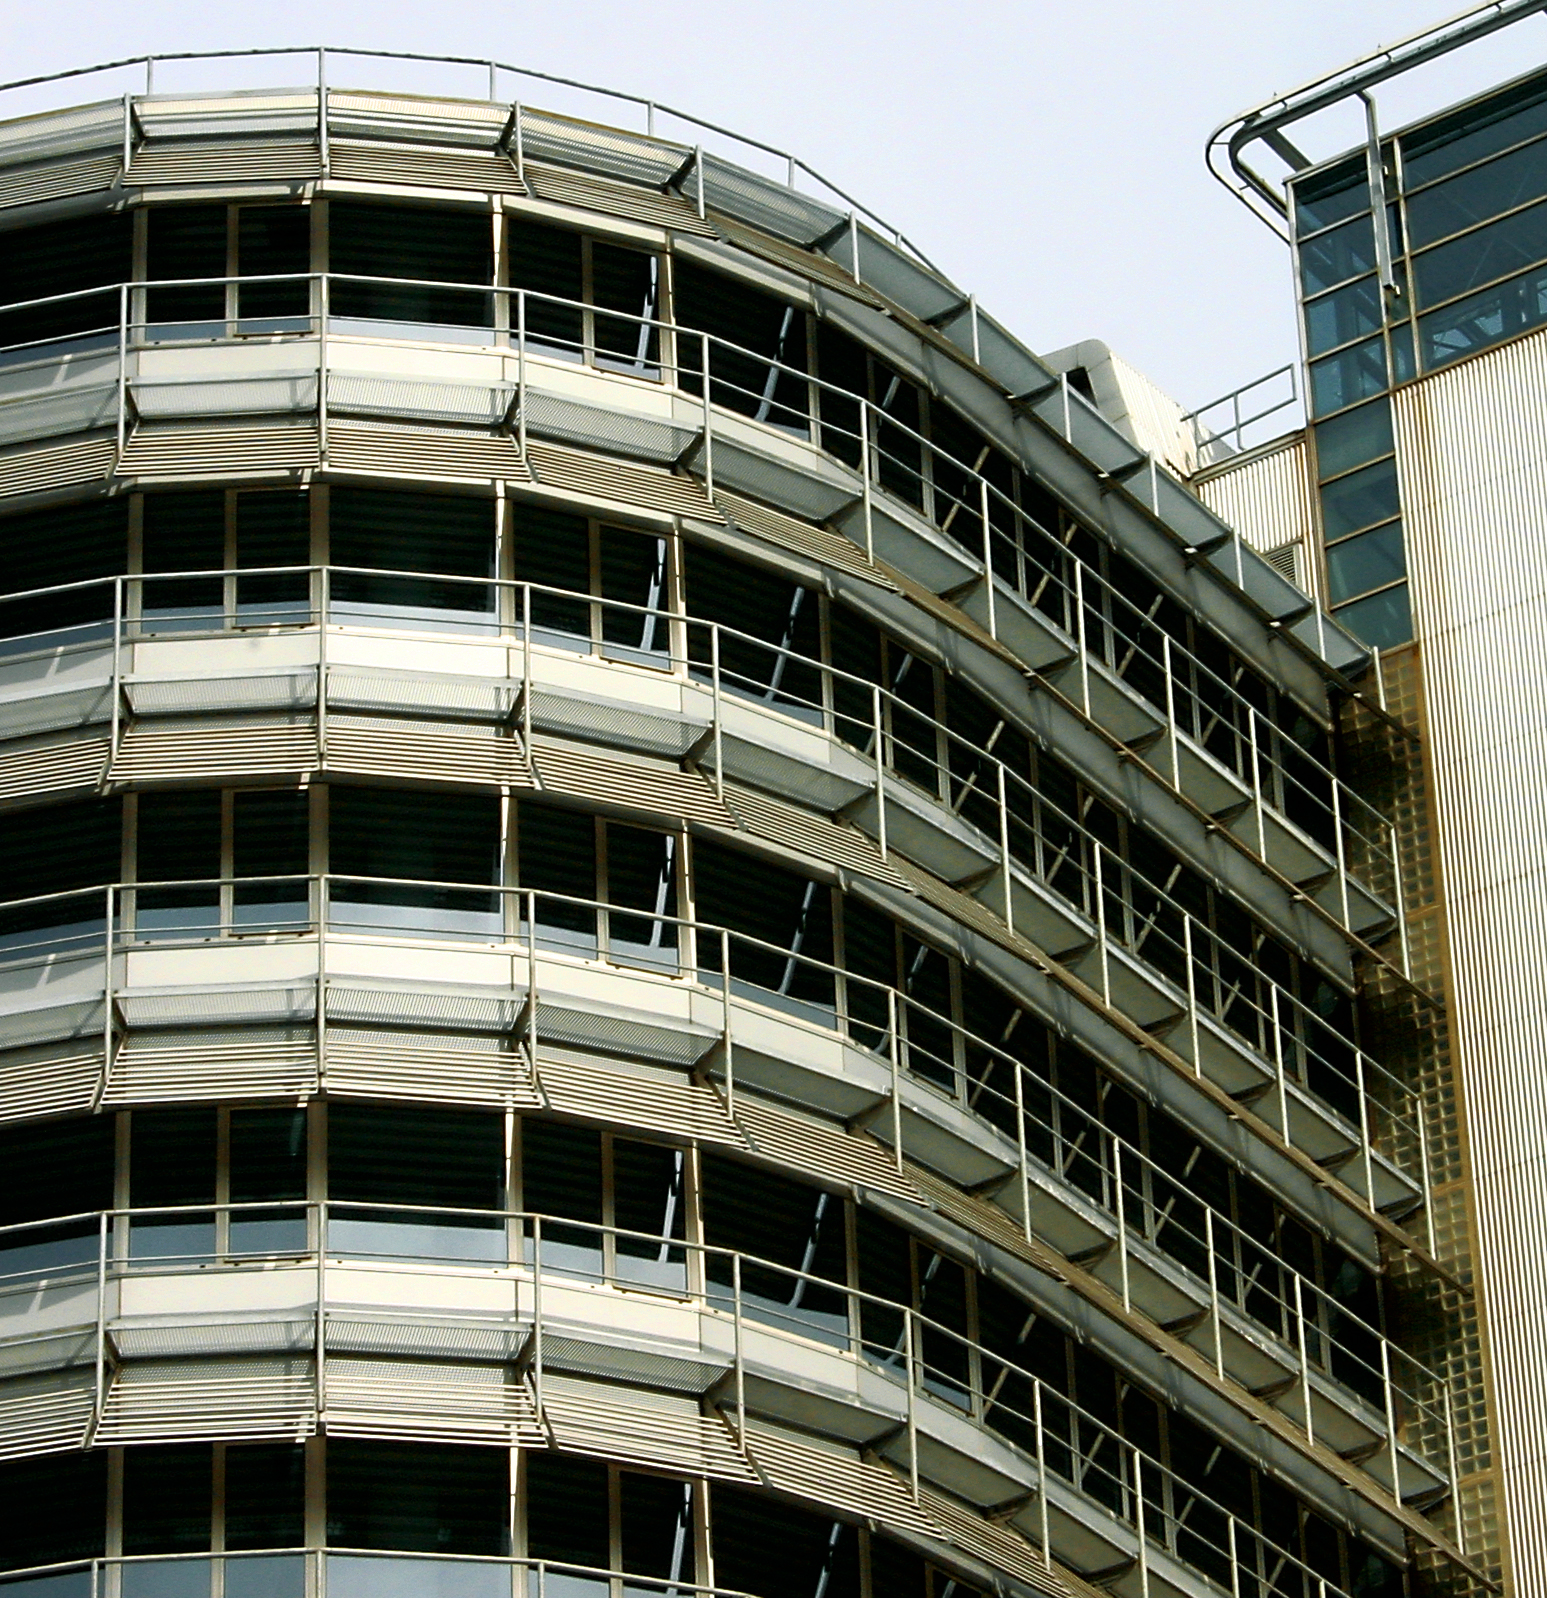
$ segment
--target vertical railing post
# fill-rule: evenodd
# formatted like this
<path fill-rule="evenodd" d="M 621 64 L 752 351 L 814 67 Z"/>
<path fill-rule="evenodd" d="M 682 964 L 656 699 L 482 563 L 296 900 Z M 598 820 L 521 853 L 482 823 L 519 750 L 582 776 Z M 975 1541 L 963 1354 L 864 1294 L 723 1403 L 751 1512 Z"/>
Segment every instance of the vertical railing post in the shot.
<path fill-rule="evenodd" d="M 1171 636 L 1163 631 L 1162 636 L 1162 662 L 1165 681 L 1166 713 L 1170 736 L 1171 771 L 1173 790 L 1181 793 L 1179 731 L 1176 713 L 1174 670 Z"/>
<path fill-rule="evenodd" d="M 126 183 L 128 170 L 132 161 L 133 149 L 132 131 L 133 125 L 132 91 L 126 89 L 123 96 L 122 137 L 122 148 L 120 184 Z"/>
<path fill-rule="evenodd" d="M 1390 1342 L 1382 1333 L 1379 1338 L 1380 1366 L 1384 1403 L 1384 1410 L 1387 1427 L 1387 1441 L 1391 1470 L 1391 1494 L 1400 1502 L 1402 1498 L 1401 1481 L 1401 1461 L 1398 1444 L 1397 1416 L 1390 1353 Z"/>
<path fill-rule="evenodd" d="M 1458 1485 L 1459 1467 L 1455 1440 L 1452 1399 L 1448 1379 L 1441 1390 L 1445 1431 L 1447 1463 L 1451 1488 L 1452 1502 L 1455 1507 L 1454 1522 L 1454 1535 L 1457 1546 L 1464 1555 L 1468 1552 L 1464 1517 L 1460 1510 Z"/>
<path fill-rule="evenodd" d="M 1231 1598 L 1242 1598 L 1241 1573 L 1238 1551 L 1237 1521 L 1234 1515 L 1230 1515 L 1227 1520 L 1227 1542 L 1231 1581 Z"/>
<path fill-rule="evenodd" d="M 527 455 L 528 426 L 527 422 L 526 293 L 523 289 L 517 291 L 517 373 L 518 383 L 517 406 L 517 438 L 519 451 L 524 463 Z"/>
<path fill-rule="evenodd" d="M 127 413 L 128 403 L 127 382 L 130 288 L 127 283 L 119 285 L 118 351 L 117 382 L 117 449 L 121 458 L 127 443 Z"/>
<path fill-rule="evenodd" d="M 723 1045 L 725 1072 L 726 1108 L 728 1114 L 734 1114 L 735 1102 L 734 1060 L 733 1055 L 733 1014 L 731 988 L 730 937 L 728 929 L 721 928 L 721 947 L 723 1027 Z"/>
<path fill-rule="evenodd" d="M 1024 1072 L 1019 1060 L 1013 1063 L 1017 1130 L 1018 1169 L 1023 1233 L 1028 1243 L 1032 1238 L 1032 1229 L 1030 1219 L 1030 1201 L 1029 1152 L 1026 1131 L 1026 1114 L 1024 1100 Z"/>
<path fill-rule="evenodd" d="M 317 396 L 319 443 L 319 459 L 322 466 L 327 466 L 329 441 L 328 386 L 330 300 L 330 278 L 328 274 L 319 274 L 318 392 Z"/>
<path fill-rule="evenodd" d="M 888 845 L 886 818 L 885 762 L 881 692 L 878 685 L 873 687 L 872 694 L 875 778 L 877 801 L 877 826 L 879 850 L 883 860 L 887 857 Z"/>
<path fill-rule="evenodd" d="M 724 793 L 723 727 L 722 716 L 723 705 L 720 657 L 720 628 L 718 624 L 710 624 L 712 724 L 712 744 L 715 768 L 715 794 L 723 800 Z"/>
<path fill-rule="evenodd" d="M 1336 775 L 1332 775 L 1330 783 L 1336 859 L 1336 867 L 1338 874 L 1342 924 L 1345 928 L 1349 927 L 1351 918 L 1347 850 L 1344 829 L 1343 807 L 1340 790 L 1341 785 Z"/>
<path fill-rule="evenodd" d="M 1131 1445 L 1133 1450 L 1135 1521 L 1140 1587 L 1140 1598 L 1150 1598 L 1149 1562 L 1147 1543 L 1147 1531 L 1143 1474 L 1143 1458 L 1137 1446 Z"/>
<path fill-rule="evenodd" d="M 860 442 L 860 471 L 862 479 L 862 513 L 866 556 L 868 561 L 874 562 L 874 541 L 869 410 L 868 401 L 861 397 L 859 401 Z"/>
<path fill-rule="evenodd" d="M 1204 1206 L 1205 1243 L 1208 1259 L 1208 1283 L 1215 1350 L 1215 1366 L 1218 1379 L 1224 1380 L 1224 1367 L 1222 1347 L 1222 1313 L 1218 1282 L 1214 1213 L 1212 1206 Z"/>
<path fill-rule="evenodd" d="M 1301 1371 L 1302 1400 L 1304 1411 L 1304 1429 L 1308 1441 L 1314 1444 L 1315 1440 L 1314 1418 L 1312 1408 L 1312 1394 L 1302 1277 L 1296 1272 L 1292 1274 L 1294 1307 L 1297 1325 L 1297 1340 Z"/>
<path fill-rule="evenodd" d="M 903 1151 L 900 1096 L 900 1020 L 897 990 L 888 986 L 888 1028 L 891 1104 L 895 1165 L 900 1174 L 903 1169 Z"/>
<path fill-rule="evenodd" d="M 316 694 L 317 740 L 319 765 L 326 767 L 328 755 L 328 640 L 331 617 L 331 566 L 322 566 L 319 572 L 319 597 L 321 608 L 318 633 L 318 660 Z"/>
<path fill-rule="evenodd" d="M 1186 987 L 1191 1055 L 1195 1075 L 1201 1077 L 1203 1073 L 1201 1053 L 1200 1028 L 1193 935 L 1193 918 L 1184 912 L 1182 920 L 1183 932 L 1184 961 L 1186 970 Z"/>
<path fill-rule="evenodd" d="M 523 753 L 529 764 L 533 761 L 534 694 L 533 673 L 532 606 L 532 585 L 528 582 L 522 585 L 522 666 L 523 672 L 522 727 Z"/>
<path fill-rule="evenodd" d="M 1420 1165 L 1420 1182 L 1423 1196 L 1427 1250 L 1432 1257 L 1436 1252 L 1436 1242 L 1432 1184 L 1430 1169 L 1427 1127 L 1422 1097 L 1415 1097 L 1413 1110 L 1417 1131 Z"/>
<path fill-rule="evenodd" d="M 514 138 L 515 162 L 518 179 L 525 184 L 524 159 L 523 106 L 518 98 L 513 104 L 512 114 Z"/>
<path fill-rule="evenodd" d="M 733 1349 L 735 1396 L 737 1412 L 737 1443 L 745 1447 L 745 1368 L 743 1334 L 743 1317 L 742 1258 L 739 1251 L 732 1255 L 733 1291 Z"/>
<path fill-rule="evenodd" d="M 540 1418 L 544 1412 L 544 1334 L 542 1264 L 542 1215 L 534 1215 L 532 1219 L 533 1227 L 533 1375 L 534 1401 Z"/>
<path fill-rule="evenodd" d="M 1098 841 L 1092 847 L 1095 904 L 1098 938 L 1098 950 L 1102 997 L 1105 1004 L 1110 1008 L 1111 1003 L 1109 959 L 1102 860 L 1103 850 Z"/>
<path fill-rule="evenodd" d="M 539 994 L 537 948 L 537 917 L 536 890 L 528 889 L 526 894 L 528 964 L 528 989 L 526 1014 L 528 1061 L 535 1082 L 538 1074 L 538 1016 Z"/>
<path fill-rule="evenodd" d="M 1006 770 L 1003 762 L 996 762 L 997 790 L 1002 878 L 1005 902 L 1004 917 L 1007 930 L 1014 934 L 1013 877 L 1010 844 Z"/>
<path fill-rule="evenodd" d="M 1277 1080 L 1276 1084 L 1280 1115 L 1280 1132 L 1286 1144 L 1293 1145 L 1287 1098 L 1287 1077 L 1283 1044 L 1283 1031 L 1280 1012 L 1280 991 L 1276 983 L 1269 983 L 1269 1021 L 1273 1036 L 1273 1059 Z"/>
<path fill-rule="evenodd" d="M 326 1359 L 327 1265 L 329 1215 L 326 1200 L 317 1203 L 317 1243 L 316 1306 L 314 1326 L 314 1378 L 319 1419 L 326 1414 L 327 1393 Z"/>
<path fill-rule="evenodd" d="M 1366 1199 L 1372 1209 L 1377 1206 L 1378 1198 L 1374 1186 L 1372 1136 L 1365 1057 L 1362 1050 L 1355 1048 L 1354 1055 L 1356 1084 L 1359 1106 L 1359 1118 L 1361 1149 L 1361 1165 L 1364 1178 Z"/>
<path fill-rule="evenodd" d="M 1267 860 L 1264 801 L 1261 778 L 1260 754 L 1257 733 L 1257 711 L 1248 707 L 1248 727 L 1252 790 L 1258 838 L 1258 855 L 1263 861 Z"/>
<path fill-rule="evenodd" d="M 916 1404 L 918 1339 L 915 1329 L 915 1312 L 910 1308 L 904 1311 L 905 1356 L 907 1371 L 907 1434 L 910 1492 L 915 1503 L 919 1502 L 920 1490 Z"/>
<path fill-rule="evenodd" d="M 1043 1383 L 1034 1379 L 1033 1388 L 1034 1427 L 1036 1440 L 1036 1462 L 1039 1502 L 1040 1538 L 1044 1564 L 1051 1570 L 1050 1520 L 1043 1409 Z"/>
<path fill-rule="evenodd" d="M 321 176 L 325 181 L 329 175 L 330 148 L 329 140 L 328 91 L 326 75 L 326 50 L 319 48 L 317 53 L 318 63 L 318 135 Z"/>
<path fill-rule="evenodd" d="M 487 62 L 488 76 L 488 100 L 492 103 L 496 103 L 498 99 L 497 90 L 497 63 L 492 59 Z"/>
<path fill-rule="evenodd" d="M 702 385 L 702 415 L 705 492 L 712 497 L 714 490 L 712 435 L 712 408 L 710 363 L 711 357 L 710 336 L 705 332 L 701 337 Z"/>
<path fill-rule="evenodd" d="M 1120 1288 L 1123 1306 L 1125 1313 L 1131 1312 L 1131 1300 L 1126 1206 L 1121 1155 L 1121 1141 L 1113 1135 L 1111 1139 L 1115 1208 L 1118 1231 Z"/>
<path fill-rule="evenodd" d="M 704 169 L 704 157 L 702 144 L 695 147 L 694 162 L 695 186 L 695 199 L 697 215 L 701 218 L 706 215 Z"/>
<path fill-rule="evenodd" d="M 122 665 L 122 644 L 125 609 L 125 578 L 116 575 L 113 581 L 113 637 L 111 667 L 110 746 L 109 765 L 117 758 L 121 733 Z"/>
<path fill-rule="evenodd" d="M 990 636 L 997 639 L 997 622 L 992 553 L 989 488 L 987 478 L 979 477 L 981 515 L 983 524 L 983 548 L 985 595 L 987 611 L 988 629 Z"/>
<path fill-rule="evenodd" d="M 1089 719 L 1091 710 L 1090 687 L 1090 670 L 1084 590 L 1083 562 L 1076 558 L 1074 565 L 1075 630 L 1079 657 L 1081 692 L 1081 705 L 1085 716 Z"/>
<path fill-rule="evenodd" d="M 107 1266 L 109 1231 L 109 1212 L 105 1210 L 99 1214 L 98 1242 L 99 1248 L 96 1294 L 94 1421 L 100 1425 L 105 1401 L 106 1353 L 106 1337 L 105 1330 L 107 1295 Z"/>

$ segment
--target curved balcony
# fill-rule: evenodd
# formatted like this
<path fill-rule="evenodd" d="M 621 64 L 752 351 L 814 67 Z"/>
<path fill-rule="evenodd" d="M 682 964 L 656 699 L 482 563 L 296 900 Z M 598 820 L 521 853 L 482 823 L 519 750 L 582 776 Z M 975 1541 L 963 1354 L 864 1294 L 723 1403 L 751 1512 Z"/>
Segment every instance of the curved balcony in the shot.
<path fill-rule="evenodd" d="M 998 1511 L 1027 1543 L 1017 1576 L 1053 1560 L 1081 1572 L 1126 1570 L 1111 1590 L 1133 1594 L 1226 1592 L 1243 1573 L 1312 1582 L 1309 1568 L 1113 1425 L 1087 1412 L 1015 1358 L 911 1307 L 807 1271 L 688 1241 L 535 1213 L 328 1203 L 110 1212 L 79 1217 L 78 1257 L 4 1279 L 76 1374 L 45 1419 L 78 1432 L 76 1446 L 106 1446 L 194 1436 L 303 1437 L 322 1427 L 331 1435 L 504 1436 L 537 1444 L 547 1431 L 572 1447 L 579 1406 L 611 1402 L 628 1414 L 629 1391 L 595 1385 L 619 1380 L 691 1395 L 642 1435 L 621 1434 L 604 1450 L 642 1465 L 678 1463 L 672 1430 L 711 1433 L 695 1449 L 720 1479 L 748 1479 L 771 1447 L 767 1425 L 793 1424 L 861 1448 L 892 1468 L 891 1485 L 929 1518 L 927 1490 Z M 151 1365 L 159 1350 L 206 1350 L 181 1379 L 200 1384 L 210 1414 L 192 1417 Z M 457 1348 L 483 1348 L 482 1362 L 509 1368 L 503 1398 L 456 1385 Z M 0 1383 L 0 1436 L 45 1420 L 25 1381 L 13 1401 Z M 410 1345 L 442 1363 L 419 1366 L 419 1393 L 407 1367 L 380 1362 Z M 243 1358 L 215 1354 L 239 1324 Z M 883 1526 L 898 1515 L 876 1503 Z"/>
<path fill-rule="evenodd" d="M 0 730 L 31 738 L 0 763 L 10 797 L 190 782 L 376 773 L 558 792 L 675 815 L 696 796 L 700 821 L 734 828 L 725 800 L 755 833 L 906 890 L 891 863 L 899 855 L 968 890 L 938 902 L 959 920 L 990 910 L 1010 941 L 1026 940 L 1077 979 L 1088 998 L 1165 1040 L 1186 1067 L 1253 1112 L 1376 1207 L 1401 1216 L 1426 1194 L 1424 1132 L 1413 1094 L 1307 1000 L 1146 877 L 993 750 L 942 723 L 902 693 L 753 636 L 690 615 L 517 582 L 338 568 L 260 569 L 120 578 L 33 593 L 0 604 L 0 621 L 69 606 L 74 628 L 6 640 L 16 663 L 0 668 L 18 686 L 46 685 L 0 702 Z M 839 830 L 812 836 L 794 816 L 749 821 L 760 801 L 742 783 L 848 818 L 879 848 L 856 855 Z M 707 780 L 665 772 L 610 773 L 600 756 L 544 749 L 541 737 L 598 741 L 678 763 L 686 755 Z"/>
<path fill-rule="evenodd" d="M 120 324 L 31 347 L 11 348 L 0 408 L 0 438 L 14 440 L 116 425 L 121 476 L 156 478 L 158 427 L 185 460 L 191 447 L 217 475 L 243 448 L 236 435 L 179 436 L 179 428 L 221 418 L 307 421 L 316 431 L 269 442 L 269 459 L 299 465 L 345 464 L 356 442 L 330 454 L 330 432 L 353 415 L 397 416 L 483 429 L 509 441 L 511 458 L 483 462 L 483 476 L 557 483 L 573 473 L 527 448 L 535 436 L 666 464 L 682 463 L 703 482 L 709 499 L 671 508 L 716 521 L 715 488 L 744 491 L 814 521 L 830 521 L 847 543 L 952 600 L 1066 705 L 1144 762 L 1148 769 L 1353 932 L 1384 934 L 1397 915 L 1390 822 L 1334 775 L 1308 743 L 1272 721 L 1242 688 L 1203 662 L 1168 625 L 1158 588 L 1152 601 L 1124 594 L 1092 562 L 1093 540 L 1043 527 L 1000 486 L 867 398 L 764 355 L 674 322 L 635 317 L 524 290 L 314 273 L 296 278 L 192 279 L 111 287 L 5 309 L 38 311 L 117 297 Z M 336 317 L 330 301 L 352 291 L 467 299 L 466 323 L 443 325 Z M 204 290 L 229 296 L 232 320 L 195 325 L 144 320 L 145 294 Z M 242 318 L 236 295 L 262 287 L 294 287 L 314 307 L 287 333 Z M 417 347 L 410 378 L 402 375 L 407 346 Z"/>
<path fill-rule="evenodd" d="M 1050 1083 L 1031 1043 L 1024 1058 L 896 987 L 716 924 L 529 890 L 332 876 L 121 886 L 4 906 L 8 1030 L 19 1040 L 61 1039 L 63 1054 L 23 1064 L 22 1113 L 229 1097 L 302 1099 L 320 1090 L 559 1110 L 679 1136 L 691 1126 L 715 1140 L 748 1147 L 742 1092 L 758 1089 L 840 1121 L 867 1125 L 903 1172 L 907 1159 L 987 1194 L 1016 1233 L 1045 1240 L 1121 1303 L 1198 1351 L 1220 1378 L 1272 1403 L 1307 1436 L 1354 1460 L 1403 1497 L 1425 1498 L 1449 1472 L 1451 1430 L 1444 1384 L 1341 1302 Z M 668 1077 L 633 1083 L 596 1063 L 577 1071 L 563 1051 L 627 1055 L 718 1083 L 723 1097 Z M 899 1193 L 924 1203 L 907 1179 Z"/>

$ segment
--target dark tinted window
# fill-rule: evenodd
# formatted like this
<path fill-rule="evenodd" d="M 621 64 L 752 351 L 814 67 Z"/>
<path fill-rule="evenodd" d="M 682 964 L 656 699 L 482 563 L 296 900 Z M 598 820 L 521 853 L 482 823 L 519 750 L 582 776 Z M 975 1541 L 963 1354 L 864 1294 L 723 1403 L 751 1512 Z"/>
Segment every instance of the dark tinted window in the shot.
<path fill-rule="evenodd" d="M 503 1555 L 509 1551 L 509 1451 L 505 1449 L 330 1439 L 327 1454 L 327 1534 L 330 1545 L 450 1554 Z"/>
<path fill-rule="evenodd" d="M 334 274 L 419 280 L 423 284 L 492 282 L 493 242 L 491 219 L 487 213 L 334 200 L 329 208 L 330 268 Z M 411 322 L 488 326 L 493 321 L 491 296 L 445 288 L 335 281 L 331 289 L 334 315 Z"/>
<path fill-rule="evenodd" d="M 501 1206 L 504 1188 L 504 1134 L 502 1117 L 495 1113 L 405 1106 L 383 1106 L 336 1103 L 330 1106 L 328 1124 L 330 1196 L 340 1200 L 494 1209 Z"/>
<path fill-rule="evenodd" d="M 126 282 L 132 274 L 132 214 L 126 211 L 111 215 L 74 218 L 4 233 L 0 238 L 0 305 L 70 294 L 100 285 Z M 117 332 L 120 316 L 120 295 L 115 291 L 0 315 L 0 347 L 100 329 Z"/>
<path fill-rule="evenodd" d="M 0 1463 L 0 1568 L 15 1569 L 101 1555 L 104 1550 L 108 1453 L 96 1451 Z"/>

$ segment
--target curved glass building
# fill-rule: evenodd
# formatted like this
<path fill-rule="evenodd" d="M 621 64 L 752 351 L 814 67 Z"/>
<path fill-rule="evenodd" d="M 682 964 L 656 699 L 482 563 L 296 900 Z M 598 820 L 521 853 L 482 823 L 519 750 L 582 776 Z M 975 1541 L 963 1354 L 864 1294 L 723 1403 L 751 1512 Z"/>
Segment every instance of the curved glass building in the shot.
<path fill-rule="evenodd" d="M 1359 691 L 1369 654 L 1089 400 L 1085 369 L 1054 373 L 910 245 L 789 158 L 624 128 L 513 103 L 518 79 L 493 65 L 468 99 L 329 86 L 175 94 L 113 76 L 51 85 L 52 106 L 0 123 L 0 1598 L 986 1598 L 986 1594 L 1397 1598 L 1426 1570 L 1468 1580 L 1449 1510 L 1457 1447 L 1449 1393 L 1387 1289 L 1394 1274 L 1437 1281 L 1424 1103 L 1365 997 L 1409 982 L 1388 781 L 1402 738 Z M 309 77 L 312 57 L 278 57 L 274 78 Z"/>

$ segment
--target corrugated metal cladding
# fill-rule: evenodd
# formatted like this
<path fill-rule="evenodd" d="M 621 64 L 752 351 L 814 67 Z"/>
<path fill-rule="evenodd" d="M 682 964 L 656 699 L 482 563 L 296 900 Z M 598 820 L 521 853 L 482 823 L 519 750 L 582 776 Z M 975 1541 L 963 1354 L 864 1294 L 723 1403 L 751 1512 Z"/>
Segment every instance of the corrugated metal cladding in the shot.
<path fill-rule="evenodd" d="M 1464 1084 L 1477 1224 L 1477 1247 L 1496 1400 L 1495 1444 L 1508 1524 L 1514 1591 L 1521 1598 L 1547 1596 L 1547 959 L 1547 474 L 1547 334 L 1538 333 L 1397 392 L 1394 406 L 1418 644 L 1427 707 L 1436 817 L 1446 889 L 1454 1036 Z"/>
<path fill-rule="evenodd" d="M 1312 477 L 1306 438 L 1300 433 L 1278 446 L 1248 456 L 1238 465 L 1231 465 L 1192 484 L 1194 490 L 1210 509 L 1238 532 L 1247 545 L 1268 556 L 1283 575 L 1320 599 L 1316 562 L 1309 556 L 1315 545 Z"/>

